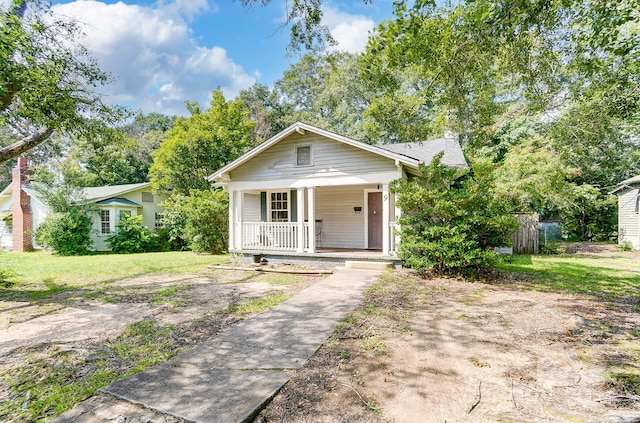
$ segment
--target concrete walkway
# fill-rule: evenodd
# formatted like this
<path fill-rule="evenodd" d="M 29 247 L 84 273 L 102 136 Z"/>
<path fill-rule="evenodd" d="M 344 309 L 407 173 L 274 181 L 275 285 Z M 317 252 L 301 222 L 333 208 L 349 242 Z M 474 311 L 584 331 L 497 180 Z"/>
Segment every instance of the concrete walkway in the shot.
<path fill-rule="evenodd" d="M 243 321 L 192 349 L 162 364 L 103 388 L 102 392 L 116 397 L 121 404 L 109 408 L 119 415 L 108 416 L 90 406 L 80 405 L 56 419 L 57 423 L 80 422 L 135 421 L 126 412 L 130 405 L 140 405 L 157 417 L 146 421 L 168 421 L 162 415 L 200 423 L 226 423 L 250 421 L 289 379 L 293 372 L 304 364 L 327 339 L 339 321 L 362 301 L 362 294 L 378 277 L 381 271 L 341 269 L 337 272 L 270 310 Z"/>

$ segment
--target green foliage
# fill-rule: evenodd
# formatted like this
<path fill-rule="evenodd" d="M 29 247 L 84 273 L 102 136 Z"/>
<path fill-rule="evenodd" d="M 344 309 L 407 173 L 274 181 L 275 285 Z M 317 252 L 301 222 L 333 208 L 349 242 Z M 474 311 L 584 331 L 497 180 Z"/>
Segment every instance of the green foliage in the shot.
<path fill-rule="evenodd" d="M 170 240 L 183 240 L 188 248 L 195 252 L 207 252 L 217 254 L 226 251 L 228 244 L 228 195 L 225 191 L 205 189 L 207 190 L 192 190 L 189 196 L 173 195 L 165 204 L 165 222 L 171 235 Z"/>
<path fill-rule="evenodd" d="M 540 254 L 547 255 L 555 255 L 564 254 L 565 250 L 561 247 L 559 247 L 556 243 L 550 242 L 549 243 L 545 243 L 541 244 L 540 249 Z"/>
<path fill-rule="evenodd" d="M 400 220 L 402 241 L 399 254 L 405 265 L 415 269 L 420 275 L 432 271 L 442 274 L 466 273 L 489 268 L 494 265 L 497 258 L 494 247 L 510 245 L 510 235 L 517 227 L 516 219 L 509 214 L 507 206 L 492 194 L 488 179 L 475 180 L 469 176 L 468 169 L 449 168 L 441 163 L 442 152 L 427 166 L 421 166 L 420 176 L 407 180 L 393 181 L 392 190 L 399 194 L 397 203 L 404 216 Z"/>
<path fill-rule="evenodd" d="M 627 252 L 632 251 L 634 250 L 633 245 L 630 241 L 626 240 L 627 241 L 624 241 L 617 246 L 617 249 L 620 251 Z"/>
<path fill-rule="evenodd" d="M 120 220 L 117 224 L 115 233 L 111 236 L 107 238 L 106 242 L 114 253 L 123 254 L 139 253 L 152 251 L 157 248 L 157 235 L 144 225 L 142 215 L 122 215 Z"/>
<path fill-rule="evenodd" d="M 191 189 L 204 190 L 210 188 L 206 177 L 247 151 L 251 146 L 250 135 L 254 125 L 250 120 L 241 100 L 227 102 L 220 90 L 213 91 L 210 109 L 202 113 L 196 105 L 189 105 L 193 116 L 183 119 L 177 119 L 174 126 L 167 134 L 159 149 L 153 155 L 154 160 L 150 170 L 150 178 L 155 189 L 161 192 L 188 195 Z"/>
<path fill-rule="evenodd" d="M 0 148 L 0 164 L 43 143 L 56 131 L 74 134 L 82 138 L 90 138 L 101 132 L 107 123 L 112 123 L 122 116 L 121 111 L 105 105 L 93 88 L 108 83 L 108 76 L 100 70 L 95 61 L 78 41 L 82 34 L 78 25 L 66 18 L 54 18 L 48 3 L 40 0 L 14 0 L 0 7 L 0 107 L 0 127 L 12 127 L 15 134 L 21 134 L 13 145 Z"/>
<path fill-rule="evenodd" d="M 92 241 L 90 236 L 90 232 L 92 227 L 92 221 L 83 208 L 72 206 L 64 212 L 56 212 L 48 215 L 35 232 L 35 238 L 37 243 L 47 248 L 53 249 L 58 255 L 65 256 L 83 255 L 89 253 L 92 246 Z"/>

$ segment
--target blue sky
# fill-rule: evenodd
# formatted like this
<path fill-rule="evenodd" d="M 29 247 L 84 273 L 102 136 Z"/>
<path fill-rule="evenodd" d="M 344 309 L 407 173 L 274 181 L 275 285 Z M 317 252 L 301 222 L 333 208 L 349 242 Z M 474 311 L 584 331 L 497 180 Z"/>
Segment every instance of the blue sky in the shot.
<path fill-rule="evenodd" d="M 114 82 L 102 90 L 108 102 L 124 105 L 134 110 L 183 115 L 187 113 L 184 104 L 186 100 L 197 101 L 204 105 L 208 104 L 211 91 L 219 86 L 227 98 L 233 98 L 241 90 L 257 82 L 270 86 L 300 57 L 287 57 L 287 46 L 289 42 L 289 27 L 283 27 L 286 1 L 276 0 L 264 8 L 259 1 L 252 7 L 243 7 L 239 1 L 225 0 L 164 0 L 84 1 L 53 0 L 54 14 L 71 18 L 83 24 L 86 37 L 83 42 L 103 69 L 114 77 Z M 374 0 L 373 4 L 345 0 L 325 2 L 323 6 L 324 20 L 339 44 L 338 49 L 361 52 L 365 44 L 368 32 L 382 20 L 390 18 L 392 14 L 391 0 Z"/>

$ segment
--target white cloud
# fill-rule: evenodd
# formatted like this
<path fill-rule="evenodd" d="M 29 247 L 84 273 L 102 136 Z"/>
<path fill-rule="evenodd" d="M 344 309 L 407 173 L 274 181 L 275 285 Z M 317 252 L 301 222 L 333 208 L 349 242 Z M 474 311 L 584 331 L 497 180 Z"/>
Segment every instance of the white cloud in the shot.
<path fill-rule="evenodd" d="M 347 51 L 353 53 L 361 52 L 365 47 L 367 42 L 369 33 L 374 27 L 375 23 L 371 18 L 365 16 L 350 14 L 331 7 L 325 7 L 323 10 L 323 23 L 329 27 L 332 37 L 336 40 L 337 44 L 332 50 L 338 50 Z"/>
<path fill-rule="evenodd" d="M 226 50 L 220 47 L 206 48 L 197 44 L 183 15 L 200 13 L 208 8 L 207 0 L 177 0 L 166 5 L 161 3 L 155 8 L 125 4 L 121 2 L 109 5 L 101 2 L 88 0 L 52 6 L 56 14 L 70 17 L 84 24 L 86 37 L 82 42 L 96 58 L 101 68 L 114 76 L 115 81 L 104 90 L 108 102 L 139 108 L 146 112 L 158 112 L 168 114 L 186 114 L 184 102 L 188 100 L 199 101 L 203 106 L 208 104 L 212 90 L 220 87 L 226 97 L 233 97 L 242 89 L 250 86 L 256 80 L 228 57 Z"/>

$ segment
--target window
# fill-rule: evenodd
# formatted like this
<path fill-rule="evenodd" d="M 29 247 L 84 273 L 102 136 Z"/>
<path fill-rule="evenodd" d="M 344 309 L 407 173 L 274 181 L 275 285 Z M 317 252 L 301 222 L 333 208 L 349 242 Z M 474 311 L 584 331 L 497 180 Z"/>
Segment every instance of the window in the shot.
<path fill-rule="evenodd" d="M 296 166 L 306 166 L 311 165 L 311 146 L 296 146 Z"/>
<path fill-rule="evenodd" d="M 154 203 L 154 197 L 152 193 L 153 192 L 142 192 L 142 202 L 145 203 Z"/>
<path fill-rule="evenodd" d="M 288 192 L 272 192 L 270 195 L 270 204 L 271 222 L 289 222 L 288 197 Z"/>
<path fill-rule="evenodd" d="M 156 230 L 164 228 L 164 223 L 163 221 L 164 217 L 164 213 L 159 212 L 155 212 L 155 222 L 154 226 Z"/>
<path fill-rule="evenodd" d="M 101 234 L 108 234 L 111 232 L 110 217 L 110 210 L 101 210 L 100 212 L 101 224 Z"/>
<path fill-rule="evenodd" d="M 131 211 L 127 210 L 121 210 L 119 213 L 119 220 L 122 220 L 126 217 L 131 217 L 132 213 Z"/>

